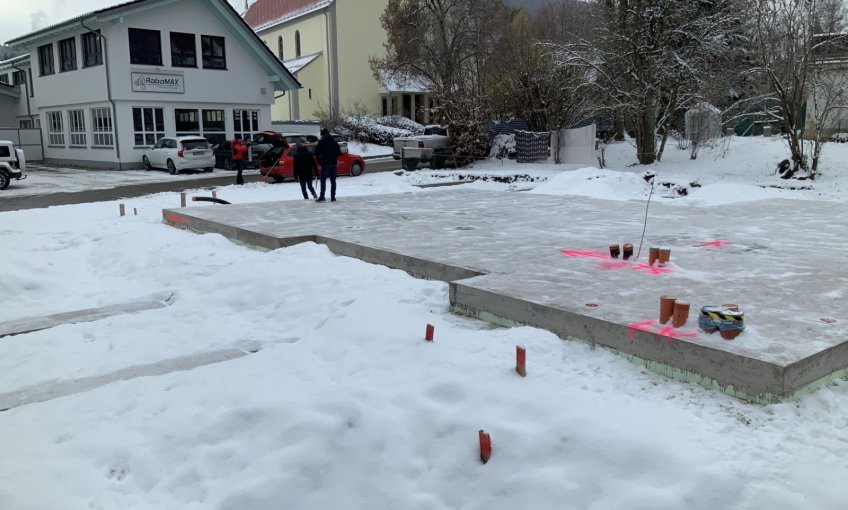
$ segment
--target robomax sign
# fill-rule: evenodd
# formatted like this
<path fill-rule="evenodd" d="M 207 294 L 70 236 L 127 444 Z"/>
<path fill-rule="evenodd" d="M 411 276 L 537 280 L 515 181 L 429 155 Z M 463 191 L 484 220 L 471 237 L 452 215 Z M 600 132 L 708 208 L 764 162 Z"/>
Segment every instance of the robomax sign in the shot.
<path fill-rule="evenodd" d="M 149 92 L 172 93 L 184 93 L 184 76 L 180 75 L 164 74 L 136 73 L 132 73 L 132 90 L 135 92 Z"/>

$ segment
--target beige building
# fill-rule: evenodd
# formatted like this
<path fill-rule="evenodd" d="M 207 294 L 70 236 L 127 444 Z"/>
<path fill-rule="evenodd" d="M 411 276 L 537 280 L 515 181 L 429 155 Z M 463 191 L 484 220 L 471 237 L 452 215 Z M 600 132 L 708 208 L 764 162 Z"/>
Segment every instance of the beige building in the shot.
<path fill-rule="evenodd" d="M 317 111 L 338 113 L 364 107 L 369 114 L 385 115 L 398 114 L 422 123 L 426 120 L 426 113 L 422 107 L 429 102 L 421 87 L 386 80 L 382 82 L 375 79 L 369 65 L 369 57 L 383 55 L 386 34 L 380 23 L 380 17 L 387 5 L 387 0 L 256 0 L 244 14 L 244 19 L 301 83 L 302 89 L 279 94 L 272 109 L 273 121 L 306 120 L 318 120 Z"/>

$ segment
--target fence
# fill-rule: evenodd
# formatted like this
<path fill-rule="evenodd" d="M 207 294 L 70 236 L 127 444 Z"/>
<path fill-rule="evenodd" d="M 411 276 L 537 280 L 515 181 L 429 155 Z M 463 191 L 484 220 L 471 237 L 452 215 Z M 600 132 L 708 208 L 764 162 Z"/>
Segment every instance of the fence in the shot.
<path fill-rule="evenodd" d="M 41 129 L 35 128 L 26 129 L 24 128 L 0 128 L 0 140 L 9 140 L 19 147 L 24 150 L 25 156 L 27 161 L 44 161 L 42 135 Z"/>

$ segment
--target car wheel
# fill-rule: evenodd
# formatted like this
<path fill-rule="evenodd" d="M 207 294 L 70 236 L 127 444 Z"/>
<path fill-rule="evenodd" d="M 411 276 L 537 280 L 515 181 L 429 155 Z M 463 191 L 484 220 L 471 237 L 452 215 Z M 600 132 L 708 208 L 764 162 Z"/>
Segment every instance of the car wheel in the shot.
<path fill-rule="evenodd" d="M 148 156 L 143 156 L 143 164 L 145 168 L 145 170 L 149 171 L 153 168 L 152 167 L 147 157 Z"/>
<path fill-rule="evenodd" d="M 285 177 L 274 175 L 275 176 L 271 176 L 275 183 L 281 183 L 285 181 Z"/>
<path fill-rule="evenodd" d="M 224 169 L 227 170 L 232 170 L 232 160 L 228 158 L 224 160 Z"/>
<path fill-rule="evenodd" d="M 174 175 L 178 172 L 172 160 L 168 158 L 167 163 L 167 167 L 169 174 Z"/>
<path fill-rule="evenodd" d="M 361 175 L 363 171 L 363 167 L 361 163 L 357 162 L 354 162 L 351 167 L 350 171 L 350 175 L 355 177 Z"/>
<path fill-rule="evenodd" d="M 5 190 L 10 184 L 11 177 L 10 176 L 6 171 L 2 170 L 0 170 L 0 190 Z"/>

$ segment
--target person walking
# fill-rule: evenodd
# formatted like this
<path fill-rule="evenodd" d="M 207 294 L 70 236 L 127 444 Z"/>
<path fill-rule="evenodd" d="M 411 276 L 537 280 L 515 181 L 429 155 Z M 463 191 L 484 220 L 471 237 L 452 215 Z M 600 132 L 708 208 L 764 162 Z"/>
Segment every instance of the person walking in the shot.
<path fill-rule="evenodd" d="M 318 165 L 315 157 L 301 142 L 297 142 L 295 148 L 292 152 L 294 172 L 294 176 L 299 181 L 304 200 L 309 198 L 307 191 L 307 187 L 313 199 L 317 198 L 315 190 L 312 184 L 312 180 L 318 172 Z"/>
<path fill-rule="evenodd" d="M 317 144 L 315 155 L 321 165 L 320 182 L 320 196 L 315 200 L 321 202 L 325 201 L 326 179 L 330 179 L 331 186 L 330 191 L 331 201 L 336 201 L 336 188 L 337 166 L 338 158 L 341 154 L 340 146 L 330 134 L 328 130 L 325 128 L 321 130 L 321 138 Z"/>
<path fill-rule="evenodd" d="M 232 144 L 232 158 L 237 170 L 236 185 L 243 185 L 244 181 L 242 173 L 244 168 L 245 159 L 247 159 L 248 146 L 244 144 L 240 138 L 236 138 Z"/>

